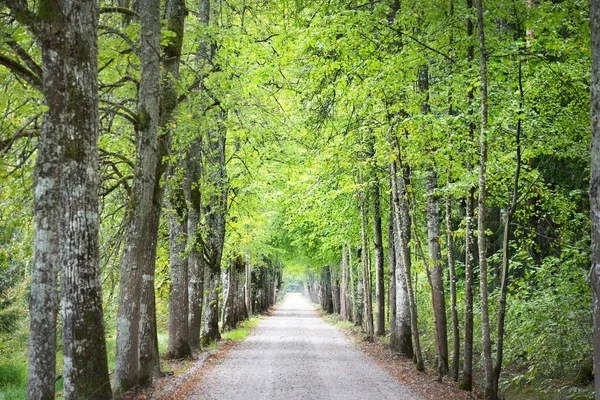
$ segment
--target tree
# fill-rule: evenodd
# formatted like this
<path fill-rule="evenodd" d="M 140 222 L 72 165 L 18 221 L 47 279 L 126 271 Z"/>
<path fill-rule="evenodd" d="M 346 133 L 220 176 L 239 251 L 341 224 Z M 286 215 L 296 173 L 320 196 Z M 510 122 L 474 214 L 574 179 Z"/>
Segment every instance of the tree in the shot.
<path fill-rule="evenodd" d="M 156 170 L 159 163 L 158 146 L 158 135 L 160 112 L 160 55 L 157 51 L 160 47 L 160 3 L 154 0 L 141 0 L 140 5 L 140 46 L 141 50 L 140 65 L 140 83 L 138 97 L 136 148 L 136 156 L 132 203 L 129 211 L 124 252 L 121 267 L 119 293 L 119 307 L 117 319 L 117 336 L 115 378 L 115 385 L 117 392 L 124 392 L 140 383 L 148 384 L 152 378 L 141 370 L 158 358 L 153 356 L 154 346 L 148 342 L 150 334 L 146 321 L 152 312 L 149 295 L 153 295 L 154 286 L 152 281 L 152 293 L 142 292 L 143 280 L 153 278 L 153 271 L 148 273 L 154 264 L 155 253 L 147 252 L 152 248 L 155 235 L 153 223 L 153 204 L 156 185 Z"/>
<path fill-rule="evenodd" d="M 494 383 L 492 362 L 490 329 L 488 299 L 488 279 L 486 245 L 486 228 L 485 224 L 486 204 L 486 192 L 487 146 L 488 125 L 487 68 L 487 60 L 484 25 L 484 12 L 482 0 L 477 0 L 476 6 L 477 12 L 477 21 L 479 33 L 480 69 L 481 111 L 480 148 L 479 188 L 478 207 L 478 241 L 480 276 L 481 316 L 482 320 L 481 324 L 484 359 L 484 363 L 486 378 L 485 399 L 495 399 L 496 396 L 493 390 Z"/>
<path fill-rule="evenodd" d="M 591 208 L 592 250 L 592 264 L 589 276 L 593 291 L 594 327 L 594 372 L 595 400 L 600 399 L 600 373 L 596 372 L 600 370 L 600 0 L 589 0 L 590 12 L 591 47 L 592 57 L 592 79 L 590 87 L 591 107 L 591 128 L 592 132 L 591 151 L 590 204 Z"/>
<path fill-rule="evenodd" d="M 98 7 L 95 2 L 82 2 L 77 8 L 67 2 L 41 1 L 35 15 L 23 1 L 3 1 L 18 22 L 27 27 L 40 43 L 44 70 L 41 88 L 47 108 L 39 140 L 34 182 L 35 203 L 34 208 L 34 254 L 31 297 L 31 324 L 28 393 L 29 398 L 54 398 L 57 298 L 57 275 L 60 264 L 61 282 L 61 305 L 63 325 L 64 381 L 64 395 L 65 399 L 82 398 L 111 398 L 104 333 L 101 289 L 99 275 L 98 240 L 98 179 L 97 172 L 99 123 L 98 114 L 98 99 L 97 28 Z"/>

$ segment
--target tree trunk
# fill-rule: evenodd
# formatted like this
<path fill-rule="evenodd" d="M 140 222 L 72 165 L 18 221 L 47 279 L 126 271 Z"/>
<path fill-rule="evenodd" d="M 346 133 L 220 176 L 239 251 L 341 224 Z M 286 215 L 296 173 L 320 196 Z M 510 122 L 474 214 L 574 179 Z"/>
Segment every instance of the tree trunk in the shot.
<path fill-rule="evenodd" d="M 347 263 L 349 282 L 349 289 L 348 293 L 349 297 L 348 301 L 349 305 L 349 319 L 356 324 L 356 312 L 357 306 L 356 297 L 355 280 L 355 276 L 353 266 L 352 254 L 352 250 L 350 245 L 345 245 L 345 251 L 348 257 L 348 265 Z"/>
<path fill-rule="evenodd" d="M 201 202 L 200 181 L 203 173 L 201 156 L 203 136 L 199 134 L 191 143 L 186 156 L 186 197 L 189 213 L 189 240 L 188 244 L 189 258 L 189 325 L 190 347 L 195 348 L 200 348 L 200 336 L 202 321 L 202 313 L 204 302 L 204 292 L 205 272 L 202 240 L 200 230 L 201 210 Z M 207 27 L 210 20 L 210 0 L 199 0 L 199 6 L 198 21 L 201 26 Z M 199 45 L 197 60 L 199 65 L 198 69 L 202 70 L 205 64 L 209 59 L 209 44 L 204 39 Z M 197 89 L 201 94 L 204 89 L 202 79 Z"/>
<path fill-rule="evenodd" d="M 497 329 L 497 333 L 496 358 L 494 370 L 494 388 L 495 397 L 498 398 L 499 392 L 499 382 L 502 366 L 505 328 L 506 304 L 506 300 L 508 287 L 509 267 L 509 255 L 510 233 L 511 235 L 510 226 L 517 206 L 519 191 L 519 182 L 521 166 L 521 146 L 522 124 L 522 118 L 518 118 L 517 124 L 516 143 L 516 164 L 512 196 L 506 215 L 504 225 L 503 248 L 501 284 L 498 314 Z M 521 62 L 519 62 L 518 78 L 520 99 L 519 100 L 519 110 L 521 111 L 523 107 L 523 98 L 522 71 Z"/>
<path fill-rule="evenodd" d="M 246 308 L 248 316 L 253 315 L 252 302 L 252 291 L 251 268 L 251 260 L 250 255 L 248 252 L 245 257 L 245 298 Z"/>
<path fill-rule="evenodd" d="M 61 216 L 60 170 L 64 155 L 61 147 L 56 144 L 64 130 L 63 121 L 68 112 L 68 97 L 66 83 L 62 75 L 68 60 L 61 58 L 50 56 L 51 52 L 56 52 L 54 40 L 59 39 L 58 25 L 48 21 L 41 23 L 44 28 L 49 30 L 41 43 L 42 59 L 44 70 L 43 92 L 44 102 L 49 108 L 44 117 L 41 134 L 38 140 L 37 155 L 34 172 L 34 210 L 33 266 L 31 274 L 30 315 L 30 327 L 28 373 L 28 399 L 55 399 L 55 389 L 58 297 L 58 278 L 60 255 L 59 227 Z"/>
<path fill-rule="evenodd" d="M 453 335 L 453 350 L 452 375 L 452 379 L 456 382 L 458 381 L 460 354 L 460 341 L 459 324 L 456 289 L 456 278 L 454 254 L 454 245 L 452 219 L 452 202 L 449 196 L 446 202 L 447 255 L 448 259 L 450 288 L 451 308 Z M 451 184 L 451 178 L 450 171 L 448 171 L 448 184 Z"/>
<path fill-rule="evenodd" d="M 184 198 L 183 190 L 179 189 L 180 184 L 176 182 L 171 189 L 171 197 L 169 203 L 169 211 L 170 235 L 169 239 L 170 255 L 170 277 L 171 281 L 169 297 L 168 342 L 167 352 L 165 356 L 168 359 L 180 359 L 191 356 L 191 349 L 189 343 L 188 318 L 188 261 L 185 257 L 185 251 L 187 239 L 187 209 Z"/>
<path fill-rule="evenodd" d="M 426 179 L 427 199 L 427 225 L 429 258 L 431 265 L 431 275 L 432 303 L 434 316 L 435 334 L 438 376 L 439 381 L 448 371 L 448 359 L 447 326 L 441 254 L 439 238 L 440 232 L 439 209 L 439 203 L 438 198 L 435 192 L 437 189 L 437 175 L 433 166 L 428 166 Z M 419 91 L 425 96 L 421 107 L 421 111 L 424 115 L 429 114 L 430 110 L 429 101 L 429 69 L 427 63 L 420 68 L 418 79 L 418 83 Z M 428 155 L 432 157 L 433 153 Z"/>
<path fill-rule="evenodd" d="M 482 0 L 477 0 L 476 4 L 479 35 L 480 63 L 481 115 L 480 150 L 479 190 L 478 207 L 478 242 L 480 277 L 481 315 L 482 339 L 484 358 L 484 364 L 486 377 L 485 394 L 486 399 L 496 400 L 496 397 L 493 389 L 494 385 L 494 378 L 492 362 L 490 328 L 488 303 L 486 242 L 485 229 L 486 193 L 487 144 L 488 109 L 487 92 L 487 60 L 485 43 L 484 20 L 484 13 Z"/>
<path fill-rule="evenodd" d="M 427 220 L 429 259 L 432 265 L 431 274 L 431 282 L 436 339 L 436 344 L 438 360 L 438 378 L 440 379 L 448 373 L 448 358 L 447 325 L 445 299 L 440 243 L 440 239 L 439 202 L 435 191 L 437 187 L 437 176 L 433 167 L 429 167 L 426 179 L 426 184 L 428 196 L 427 201 Z"/>
<path fill-rule="evenodd" d="M 347 266 L 348 262 L 347 258 L 347 254 L 345 250 L 345 246 L 343 246 L 341 250 L 341 256 L 340 269 L 341 275 L 340 296 L 340 319 L 343 321 L 348 321 L 349 317 L 348 306 L 348 268 Z"/>
<path fill-rule="evenodd" d="M 469 185 L 466 201 L 465 248 L 465 319 L 464 342 L 463 368 L 461 380 L 457 387 L 471 392 L 473 380 L 473 277 L 474 247 L 473 228 L 473 223 L 475 196 L 475 186 Z M 469 127 L 470 138 L 474 137 L 475 126 L 472 120 L 472 106 L 474 94 L 472 89 L 468 89 L 467 96 Z M 466 26 L 468 38 L 473 37 L 474 28 L 472 19 L 468 16 Z M 467 59 L 469 66 L 474 59 L 474 47 L 471 43 L 467 49 Z M 467 0 L 467 8 L 470 12 L 473 8 L 473 0 Z M 471 161 L 467 161 L 466 167 L 469 172 L 472 168 Z"/>
<path fill-rule="evenodd" d="M 209 180 L 215 187 L 215 194 L 211 195 L 208 205 L 203 207 L 203 213 L 206 217 L 207 223 L 207 232 L 203 241 L 204 245 L 203 251 L 205 259 L 205 307 L 204 330 L 202 334 L 202 344 L 207 344 L 221 339 L 218 323 L 219 319 L 219 287 L 221 270 L 220 266 L 225 237 L 225 216 L 227 209 L 227 179 L 225 165 L 225 133 L 221 131 L 221 126 L 209 131 L 209 137 L 207 141 L 207 166 L 205 170 Z"/>
<path fill-rule="evenodd" d="M 188 258 L 188 324 L 189 344 L 192 349 L 197 349 L 200 345 L 200 334 L 202 319 L 204 272 L 201 240 L 199 230 L 201 207 L 201 196 L 199 186 L 201 175 L 200 164 L 201 140 L 194 140 L 191 145 L 186 156 L 185 163 L 184 194 L 185 193 L 188 212 L 188 240 L 187 244 Z"/>
<path fill-rule="evenodd" d="M 141 269 L 142 278 L 141 283 L 139 325 L 138 360 L 138 381 L 141 386 L 150 386 L 154 375 L 158 370 L 158 361 L 154 283 L 156 251 L 158 227 L 162 205 L 162 189 L 159 189 L 161 176 L 155 176 L 162 163 L 161 158 L 157 151 L 157 147 L 153 147 L 152 163 L 154 167 L 142 165 L 144 169 L 154 173 L 154 180 L 151 187 L 152 193 L 151 211 L 149 231 L 149 235 L 144 240 Z M 147 118 L 153 137 L 157 137 L 160 124 L 162 117 L 160 111 L 161 104 L 160 81 L 160 55 L 156 49 L 160 47 L 161 34 L 160 15 L 160 2 L 156 0 L 142 0 L 140 4 L 141 36 L 141 75 L 138 113 L 141 126 Z M 156 197 L 158 189 L 161 193 L 159 201 Z M 159 146 L 157 141 L 154 146 Z"/>
<path fill-rule="evenodd" d="M 392 213 L 390 216 L 392 224 L 392 228 L 390 232 L 390 246 L 391 250 L 389 258 L 395 262 L 391 267 L 394 271 L 395 307 L 395 318 L 390 342 L 390 346 L 393 352 L 404 356 L 410 359 L 414 357 L 413 345 L 411 339 L 412 334 L 411 329 L 411 318 L 410 301 L 407 286 L 405 268 L 402 255 L 400 234 L 395 227 L 393 222 L 395 217 L 393 208 L 395 200 L 391 199 Z M 392 175 L 391 179 L 394 179 Z"/>
<path fill-rule="evenodd" d="M 353 274 L 356 274 L 357 282 L 356 288 L 355 317 L 354 325 L 361 327 L 363 324 L 363 314 L 365 309 L 364 302 L 364 288 L 362 264 L 362 255 L 363 249 L 359 248 L 357 254 L 357 258 L 361 260 L 361 264 L 356 263 L 356 268 L 352 268 L 353 270 Z"/>
<path fill-rule="evenodd" d="M 359 193 L 360 203 L 361 233 L 361 238 L 362 246 L 361 251 L 363 287 L 365 324 L 367 339 L 372 342 L 374 338 L 372 304 L 371 291 L 371 280 L 368 253 L 368 243 L 366 231 L 366 215 L 364 194 L 361 190 Z"/>
<path fill-rule="evenodd" d="M 420 346 L 420 340 L 418 328 L 418 319 L 416 299 L 411 278 L 411 261 L 409 245 L 411 228 L 410 211 L 408 196 L 407 185 L 409 181 L 410 171 L 407 167 L 403 168 L 403 176 L 398 176 L 397 171 L 396 162 L 391 163 L 392 188 L 394 211 L 394 223 L 400 244 L 399 248 L 400 250 L 399 254 L 402 262 L 404 277 L 410 308 L 411 329 L 413 341 L 414 358 L 416 363 L 417 370 L 424 371 L 424 363 Z M 397 305 L 399 300 L 400 295 L 397 291 Z M 398 278 L 397 280 L 397 290 L 398 288 Z"/>
<path fill-rule="evenodd" d="M 591 249 L 592 263 L 589 276 L 593 292 L 594 328 L 593 338 L 594 342 L 594 377 L 595 399 L 600 400 L 600 353 L 600 0 L 590 0 L 590 19 L 592 62 L 591 101 L 591 128 L 592 132 L 591 149 L 591 168 L 590 191 L 591 219 Z"/>
<path fill-rule="evenodd" d="M 383 246 L 381 212 L 380 195 L 380 188 L 379 179 L 376 175 L 376 171 L 374 171 L 375 176 L 375 182 L 372 186 L 371 192 L 373 205 L 373 226 L 374 234 L 375 256 L 376 284 L 375 292 L 376 294 L 376 305 L 375 334 L 381 336 L 385 334 L 385 302 L 384 271 L 384 263 Z"/>
<path fill-rule="evenodd" d="M 142 272 L 151 255 L 144 253 L 149 246 L 146 242 L 153 236 L 151 223 L 153 210 L 152 205 L 155 187 L 155 174 L 157 163 L 157 141 L 159 118 L 159 75 L 160 71 L 159 58 L 156 49 L 160 44 L 159 3 L 155 0 L 143 0 L 140 8 L 141 12 L 141 77 L 138 98 L 138 116 L 140 122 L 136 139 L 136 160 L 131 207 L 125 241 L 125 250 L 122 261 L 120 284 L 119 305 L 117 320 L 117 340 L 115 374 L 115 385 L 117 392 L 124 392 L 139 383 L 139 363 L 140 325 L 141 315 L 140 302 L 142 286 Z"/>
<path fill-rule="evenodd" d="M 395 326 L 396 310 L 396 271 L 395 273 L 396 265 L 396 256 L 395 252 L 396 250 L 393 219 L 393 200 L 390 191 L 390 197 L 389 201 L 390 207 L 390 211 L 388 225 L 388 276 L 389 280 L 388 297 L 389 314 L 391 337 L 393 337 L 396 330 Z"/>
<path fill-rule="evenodd" d="M 333 265 L 328 267 L 330 271 L 331 285 L 331 289 L 333 312 L 335 314 L 340 314 L 340 289 L 338 275 L 335 270 Z"/>

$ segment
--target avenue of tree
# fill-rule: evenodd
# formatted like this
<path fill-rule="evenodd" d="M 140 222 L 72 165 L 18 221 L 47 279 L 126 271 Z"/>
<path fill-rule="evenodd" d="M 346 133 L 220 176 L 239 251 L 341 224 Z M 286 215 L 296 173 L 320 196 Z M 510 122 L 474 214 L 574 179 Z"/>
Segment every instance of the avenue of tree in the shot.
<path fill-rule="evenodd" d="M 300 289 L 326 311 L 361 328 L 367 341 L 383 340 L 393 353 L 413 360 L 418 371 L 435 371 L 438 380 L 451 380 L 468 392 L 479 386 L 489 400 L 526 392 L 526 398 L 600 398 L 600 341 L 600 0 L 382 0 L 230 0 L 0 0 L 0 391 L 8 389 L 9 372 L 27 364 L 23 387 L 13 384 L 14 395 L 35 399 L 55 399 L 58 387 L 65 399 L 108 399 L 152 382 L 161 371 L 161 359 L 191 358 L 249 316 L 266 311 L 285 290 Z M 166 346 L 158 340 L 167 332 Z"/>

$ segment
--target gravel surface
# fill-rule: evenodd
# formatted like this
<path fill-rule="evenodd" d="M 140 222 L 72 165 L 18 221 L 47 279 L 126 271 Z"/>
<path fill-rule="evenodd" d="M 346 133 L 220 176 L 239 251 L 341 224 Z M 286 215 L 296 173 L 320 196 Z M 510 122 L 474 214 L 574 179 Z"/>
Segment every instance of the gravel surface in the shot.
<path fill-rule="evenodd" d="M 300 294 L 289 294 L 279 308 L 257 326 L 249 337 L 203 373 L 197 384 L 191 391 L 191 399 L 217 399 L 221 400 L 236 399 L 252 400 L 263 399 L 361 399 L 422 399 L 360 352 L 338 329 L 319 318 L 313 306 Z"/>

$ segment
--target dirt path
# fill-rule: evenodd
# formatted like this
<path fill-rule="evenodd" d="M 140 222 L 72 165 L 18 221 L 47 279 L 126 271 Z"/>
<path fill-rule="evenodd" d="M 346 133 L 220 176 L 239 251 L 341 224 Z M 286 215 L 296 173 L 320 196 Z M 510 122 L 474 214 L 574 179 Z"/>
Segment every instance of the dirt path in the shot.
<path fill-rule="evenodd" d="M 402 384 L 361 353 L 338 329 L 319 318 L 307 300 L 298 294 L 290 294 L 276 311 L 257 326 L 247 340 L 234 348 L 230 352 L 202 374 L 200 380 L 188 391 L 190 399 L 217 399 L 221 400 L 236 399 L 362 399 L 420 399 L 421 397 Z"/>

